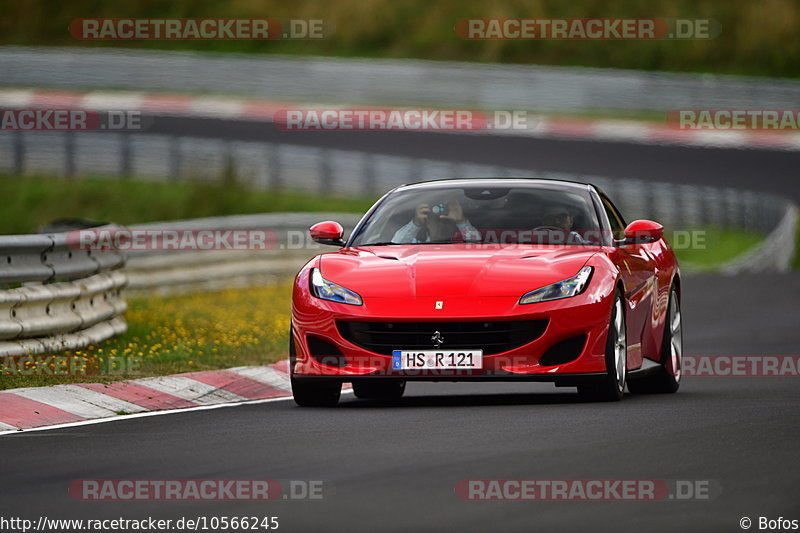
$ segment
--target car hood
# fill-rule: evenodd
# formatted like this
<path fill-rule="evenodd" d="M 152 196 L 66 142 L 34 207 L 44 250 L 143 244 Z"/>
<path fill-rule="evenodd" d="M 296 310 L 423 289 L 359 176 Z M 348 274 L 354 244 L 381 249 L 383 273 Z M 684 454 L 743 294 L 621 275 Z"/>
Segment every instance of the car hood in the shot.
<path fill-rule="evenodd" d="M 573 276 L 597 251 L 596 247 L 568 246 L 534 246 L 500 247 L 489 245 L 452 244 L 448 245 L 414 245 L 346 248 L 336 252 L 322 255 L 319 263 L 323 277 L 358 293 L 364 297 L 519 296 L 524 293 Z"/>

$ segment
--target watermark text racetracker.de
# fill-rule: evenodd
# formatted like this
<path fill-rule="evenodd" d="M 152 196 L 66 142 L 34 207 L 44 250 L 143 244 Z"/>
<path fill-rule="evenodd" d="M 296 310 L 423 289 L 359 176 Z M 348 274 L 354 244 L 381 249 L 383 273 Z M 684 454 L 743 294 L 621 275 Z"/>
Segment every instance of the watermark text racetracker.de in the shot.
<path fill-rule="evenodd" d="M 104 110 L 78 109 L 26 108 L 0 108 L 0 131 L 36 131 L 40 132 L 55 131 L 92 131 L 103 130 L 123 132 L 128 131 L 141 131 L 147 129 L 152 119 L 143 117 L 139 110 Z"/>
<path fill-rule="evenodd" d="M 132 252 L 155 251 L 209 251 L 214 250 L 245 251 L 271 250 L 280 246 L 278 232 L 268 229 L 158 229 L 95 228 L 69 231 L 67 235 L 66 242 L 68 247 L 75 250 L 90 251 L 119 251 Z"/>
<path fill-rule="evenodd" d="M 721 491 L 719 484 L 711 480 L 703 479 L 693 480 L 637 479 L 470 479 L 459 481 L 455 487 L 455 496 L 468 501 L 636 501 L 691 500 L 709 500 L 717 496 Z"/>
<path fill-rule="evenodd" d="M 321 500 L 325 498 L 326 486 L 322 480 L 231 479 L 77 479 L 69 485 L 68 492 L 71 497 L 80 501 L 180 501 L 185 502 L 236 501 L 309 500 Z"/>
<path fill-rule="evenodd" d="M 507 110 L 481 111 L 469 109 L 385 108 L 287 108 L 278 110 L 273 117 L 273 122 L 278 129 L 289 131 L 396 131 L 400 130 L 417 131 L 471 131 L 492 129 L 499 130 L 522 130 L 535 128 L 539 119 L 523 110 Z"/>
<path fill-rule="evenodd" d="M 271 18 L 249 19 L 215 18 L 85 18 L 72 20 L 68 28 L 72 37 L 77 40 L 249 40 L 307 40 L 326 39 L 333 34 L 333 24 L 323 19 L 281 19 Z"/>
<path fill-rule="evenodd" d="M 753 356 L 736 356 L 692 355 L 684 354 L 681 359 L 680 370 L 682 378 L 691 377 L 718 377 L 729 378 L 734 377 L 773 378 L 800 377 L 800 355 L 772 356 L 767 355 Z M 507 375 L 505 368 L 520 367 L 530 367 L 537 359 L 536 355 L 500 355 L 486 356 L 483 362 L 491 362 L 491 366 L 479 369 L 468 366 L 456 368 L 445 368 L 433 367 L 431 363 L 414 368 L 403 368 L 387 356 L 364 355 L 348 352 L 345 356 L 349 365 L 379 369 L 375 371 L 376 375 L 400 378 L 425 377 L 457 378 L 482 377 L 497 375 L 503 377 Z M 335 365 L 320 365 L 318 370 L 321 375 L 334 376 L 348 375 Z M 466 350 L 442 350 L 438 355 L 452 354 L 455 358 L 466 354 Z M 343 355 L 330 353 L 318 355 L 322 360 L 327 357 L 337 362 Z"/>
<path fill-rule="evenodd" d="M 100 252 L 105 251 L 139 252 L 150 251 L 248 251 L 321 249 L 321 245 L 313 241 L 308 231 L 291 229 L 280 233 L 273 229 L 188 229 L 172 228 L 168 229 L 102 228 L 74 230 L 67 233 L 66 245 L 73 250 Z M 485 229 L 480 232 L 480 241 L 471 240 L 471 235 L 458 231 L 452 235 L 452 243 L 465 243 L 470 246 L 499 247 L 525 246 L 535 244 L 574 244 L 600 242 L 608 232 L 597 230 L 576 230 L 568 231 L 546 230 L 503 230 Z M 710 246 L 707 242 L 707 232 L 703 230 L 676 230 L 669 232 L 668 239 L 673 249 L 680 250 L 684 249 L 703 250 Z"/>
<path fill-rule="evenodd" d="M 685 377 L 800 377 L 800 355 L 683 355 L 681 363 L 681 375 Z"/>
<path fill-rule="evenodd" d="M 104 376 L 127 375 L 135 373 L 140 370 L 144 361 L 144 356 L 134 355 L 95 355 L 91 357 L 80 355 L 32 355 L 12 355 L 0 357 L 0 376 Z"/>
<path fill-rule="evenodd" d="M 795 131 L 800 130 L 800 109 L 676 109 L 668 112 L 666 118 L 667 125 L 672 129 L 685 130 L 711 130 L 734 131 L 760 130 L 769 131 Z"/>
<path fill-rule="evenodd" d="M 454 28 L 456 33 L 460 38 L 468 40 L 650 40 L 713 39 L 721 33 L 721 25 L 713 19 L 637 18 L 474 18 L 458 20 Z"/>

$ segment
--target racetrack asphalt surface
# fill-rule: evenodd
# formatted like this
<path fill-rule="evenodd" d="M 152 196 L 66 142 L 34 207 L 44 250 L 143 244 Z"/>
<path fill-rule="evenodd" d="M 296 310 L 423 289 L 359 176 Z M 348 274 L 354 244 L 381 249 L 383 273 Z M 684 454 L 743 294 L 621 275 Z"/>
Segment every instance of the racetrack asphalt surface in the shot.
<path fill-rule="evenodd" d="M 747 515 L 758 529 L 758 517 L 800 519 L 800 408 L 800 380 L 796 377 L 748 378 L 686 377 L 677 395 L 627 396 L 619 403 L 580 402 L 573 389 L 533 383 L 411 383 L 403 399 L 393 404 L 364 401 L 345 394 L 338 408 L 297 408 L 292 400 L 0 436 L 0 516 L 64 518 L 278 516 L 282 531 L 741 531 L 739 520 Z M 800 293 L 800 276 L 772 274 L 726 277 L 715 275 L 687 276 L 682 287 L 685 353 L 696 355 L 796 355 L 800 346 L 797 297 Z M 322 480 L 325 498 L 318 501 L 230 502 L 80 502 L 68 496 L 67 486 L 76 479 L 202 479 Z M 476 502 L 459 500 L 454 491 L 457 481 L 468 479 L 648 479 L 709 481 L 713 497 L 707 500 L 640 502 Z M 796 175 L 796 160 L 773 152 L 709 150 L 709 167 L 734 170 L 736 158 L 749 157 L 773 180 L 751 180 L 748 187 L 774 185 L 776 192 L 791 185 L 781 171 Z M 651 147 L 628 145 L 618 149 L 637 154 L 641 170 L 649 168 Z M 682 173 L 670 147 L 658 158 L 668 162 L 684 179 L 695 171 Z M 581 160 L 586 143 L 575 142 L 569 159 Z M 591 173 L 611 175 L 614 162 Z M 730 175 L 719 169 L 715 176 L 721 185 Z"/>
<path fill-rule="evenodd" d="M 663 144 L 659 145 L 608 141 L 541 138 L 520 136 L 423 132 L 283 131 L 266 122 L 183 117 L 158 116 L 147 122 L 148 133 L 294 144 L 332 149 L 353 150 L 400 156 L 406 156 L 546 171 L 628 178 L 686 184 L 695 184 L 753 190 L 781 195 L 800 203 L 800 187 L 797 183 L 800 152 L 774 149 L 733 149 Z"/>

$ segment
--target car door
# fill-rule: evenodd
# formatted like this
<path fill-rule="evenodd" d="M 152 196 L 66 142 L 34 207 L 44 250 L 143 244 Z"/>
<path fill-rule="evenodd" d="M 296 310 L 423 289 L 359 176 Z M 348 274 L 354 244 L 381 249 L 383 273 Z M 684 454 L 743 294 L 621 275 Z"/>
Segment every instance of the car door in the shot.
<path fill-rule="evenodd" d="M 626 321 L 628 352 L 628 368 L 637 368 L 642 365 L 643 353 L 648 353 L 651 339 L 646 338 L 645 332 L 652 330 L 649 326 L 652 317 L 657 294 L 656 271 L 652 248 L 655 244 L 624 244 L 625 221 L 614 205 L 605 195 L 601 194 L 600 198 L 608 219 L 616 245 L 611 257 L 620 271 L 626 299 Z"/>

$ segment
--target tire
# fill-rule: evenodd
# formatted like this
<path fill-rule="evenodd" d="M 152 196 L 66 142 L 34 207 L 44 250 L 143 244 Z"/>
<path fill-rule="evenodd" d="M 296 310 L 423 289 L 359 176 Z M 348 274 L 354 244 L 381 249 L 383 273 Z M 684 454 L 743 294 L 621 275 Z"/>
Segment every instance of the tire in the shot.
<path fill-rule="evenodd" d="M 626 325 L 624 309 L 624 300 L 622 294 L 617 290 L 613 303 L 609 326 L 605 357 L 607 372 L 606 378 L 602 382 L 578 386 L 578 392 L 585 399 L 593 401 L 618 401 L 622 399 L 627 377 L 627 346 Z"/>
<path fill-rule="evenodd" d="M 342 383 L 334 381 L 313 378 L 309 379 L 299 379 L 294 377 L 294 364 L 296 360 L 296 350 L 292 330 L 290 326 L 289 339 L 290 379 L 293 396 L 295 402 L 298 406 L 307 407 L 327 407 L 334 406 L 338 403 L 341 393 Z"/>
<path fill-rule="evenodd" d="M 395 400 L 401 398 L 404 393 L 406 382 L 402 380 L 360 380 L 353 382 L 353 392 L 356 397 L 362 399 Z"/>
<path fill-rule="evenodd" d="M 680 384 L 683 352 L 682 341 L 682 320 L 679 301 L 676 289 L 671 287 L 662 343 L 660 367 L 651 374 L 643 378 L 629 381 L 628 388 L 631 393 L 641 394 L 656 393 L 675 393 L 679 388 Z"/>
<path fill-rule="evenodd" d="M 338 403 L 341 393 L 342 383 L 312 378 L 303 380 L 292 377 L 291 382 L 293 397 L 296 404 L 303 407 L 329 407 L 334 406 Z"/>

